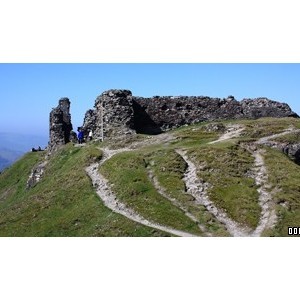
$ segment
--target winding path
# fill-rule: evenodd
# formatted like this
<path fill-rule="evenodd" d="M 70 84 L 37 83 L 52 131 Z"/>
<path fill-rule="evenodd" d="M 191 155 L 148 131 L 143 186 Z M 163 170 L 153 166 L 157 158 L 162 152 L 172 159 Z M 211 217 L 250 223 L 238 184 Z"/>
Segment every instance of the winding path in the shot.
<path fill-rule="evenodd" d="M 154 175 L 152 170 L 148 168 L 148 176 L 151 181 L 157 192 L 167 199 L 177 207 L 184 212 L 186 216 L 196 223 L 200 230 L 207 236 L 212 236 L 206 229 L 202 224 L 200 224 L 196 217 L 188 211 L 189 210 L 176 199 L 168 195 L 166 191 L 160 184 L 156 177 Z"/>
<path fill-rule="evenodd" d="M 274 204 L 272 200 L 272 195 L 270 191 L 270 186 L 268 183 L 268 175 L 266 167 L 265 167 L 263 155 L 264 153 L 263 149 L 258 149 L 255 145 L 261 145 L 268 144 L 268 141 L 287 134 L 300 132 L 300 130 L 290 127 L 283 132 L 261 138 L 254 143 L 253 147 L 249 146 L 245 148 L 253 155 L 255 161 L 253 170 L 254 172 L 254 178 L 257 186 L 260 186 L 257 190 L 259 194 L 259 203 L 261 207 L 261 215 L 259 223 L 257 227 L 252 234 L 252 236 L 260 236 L 264 230 L 274 227 L 277 221 L 277 217 Z"/>
<path fill-rule="evenodd" d="M 183 179 L 186 185 L 187 192 L 193 196 L 198 204 L 204 205 L 209 212 L 214 215 L 219 222 L 225 225 L 229 233 L 233 236 L 248 236 L 250 232 L 250 229 L 241 227 L 238 223 L 229 218 L 225 212 L 215 206 L 213 202 L 209 200 L 207 193 L 207 188 L 208 190 L 209 185 L 198 178 L 197 173 L 197 169 L 195 165 L 188 157 L 184 150 L 176 150 L 177 153 L 184 159 L 188 166 Z"/>
<path fill-rule="evenodd" d="M 243 126 L 239 124 L 231 124 L 227 126 L 227 128 L 226 132 L 222 135 L 216 140 L 208 143 L 209 144 L 213 144 L 221 142 L 235 138 L 239 137 L 243 130 L 244 130 L 244 126 Z"/>
<path fill-rule="evenodd" d="M 194 197 L 196 203 L 204 205 L 209 212 L 214 215 L 217 220 L 224 225 L 232 236 L 260 236 L 264 230 L 271 228 L 276 224 L 277 218 L 271 193 L 269 190 L 267 170 L 264 163 L 263 153 L 263 149 L 258 149 L 256 145 L 267 144 L 269 140 L 291 133 L 300 132 L 300 129 L 288 128 L 286 131 L 259 139 L 253 144 L 245 147 L 253 156 L 255 160 L 253 170 L 253 174 L 256 184 L 259 188 L 257 190 L 259 194 L 259 203 L 261 207 L 261 214 L 258 226 L 254 231 L 246 227 L 242 226 L 227 216 L 225 212 L 214 205 L 214 204 L 209 198 L 207 192 L 209 184 L 198 178 L 196 166 L 187 155 L 186 151 L 182 149 L 175 150 L 185 161 L 188 166 L 183 179 L 186 185 L 187 192 Z M 150 140 L 134 142 L 130 148 L 124 148 L 113 150 L 102 148 L 103 154 L 102 160 L 87 167 L 86 172 L 91 179 L 98 195 L 102 200 L 105 206 L 129 219 L 146 226 L 166 232 L 177 236 L 188 237 L 195 236 L 189 233 L 151 222 L 138 214 L 133 210 L 117 199 L 108 181 L 99 171 L 99 167 L 106 161 L 116 154 L 159 143 L 166 143 L 174 138 L 171 134 L 165 133 L 149 139 Z M 170 201 L 184 212 L 192 221 L 196 222 L 201 231 L 210 236 L 204 226 L 199 223 L 195 216 L 190 213 L 179 201 L 169 196 L 164 188 L 160 186 L 151 169 L 148 169 L 148 175 L 157 191 L 164 197 Z M 207 144 L 214 144 L 238 137 L 245 128 L 237 123 L 233 125 L 229 125 L 226 132 L 216 140 Z"/>
<path fill-rule="evenodd" d="M 94 163 L 87 167 L 86 171 L 89 177 L 90 177 L 98 195 L 102 200 L 105 206 L 109 208 L 114 212 L 122 215 L 129 219 L 146 226 L 166 232 L 177 236 L 186 237 L 190 237 L 195 236 L 189 233 L 154 223 L 144 218 L 135 212 L 131 209 L 125 206 L 125 204 L 118 200 L 113 192 L 109 183 L 107 179 L 99 172 L 99 168 L 105 161 L 109 159 L 114 155 L 123 152 L 132 150 L 128 148 L 124 148 L 116 150 L 110 150 L 106 148 L 103 148 L 103 157 L 100 163 Z"/>
<path fill-rule="evenodd" d="M 268 177 L 266 168 L 264 162 L 263 154 L 263 150 L 255 147 L 252 150 L 251 147 L 247 147 L 247 149 L 253 156 L 255 160 L 254 165 L 253 171 L 254 173 L 254 177 L 256 184 L 259 188 L 257 190 L 259 194 L 259 204 L 261 208 L 261 214 L 259 222 L 257 227 L 250 236 L 261 236 L 262 232 L 267 229 L 272 227 L 276 224 L 277 218 L 274 205 L 272 202 L 272 196 L 269 191 L 270 187 L 268 184 Z"/>
<path fill-rule="evenodd" d="M 259 204 L 261 208 L 261 216 L 258 225 L 255 230 L 251 232 L 249 228 L 242 227 L 237 223 L 228 217 L 226 213 L 216 207 L 208 198 L 207 191 L 209 185 L 198 178 L 196 166 L 188 157 L 185 151 L 181 150 L 176 151 L 187 163 L 188 167 L 184 177 L 184 180 L 186 184 L 187 190 L 196 200 L 200 204 L 204 205 L 219 221 L 225 225 L 229 233 L 233 236 L 260 236 L 264 230 L 271 228 L 277 223 L 277 217 L 271 193 L 269 191 L 270 187 L 268 183 L 268 177 L 267 170 L 264 163 L 263 153 L 263 149 L 257 149 L 255 145 L 263 144 L 267 144 L 268 141 L 278 137 L 286 135 L 286 134 L 300 132 L 300 130 L 291 127 L 283 132 L 258 139 L 260 140 L 254 143 L 254 147 L 249 146 L 245 148 L 253 155 L 255 160 L 253 169 L 254 177 L 257 186 L 260 186 L 257 190 L 259 194 Z M 244 128 L 239 126 L 234 126 L 233 129 L 228 129 L 226 133 L 217 140 L 207 144 L 212 144 L 224 141 L 233 138 L 238 137 Z"/>
<path fill-rule="evenodd" d="M 278 137 L 279 137 L 292 133 L 296 133 L 300 132 L 300 129 L 296 129 L 292 126 L 291 126 L 284 131 L 280 133 L 260 138 L 257 142 L 256 140 L 256 144 L 265 144 L 269 141 Z"/>

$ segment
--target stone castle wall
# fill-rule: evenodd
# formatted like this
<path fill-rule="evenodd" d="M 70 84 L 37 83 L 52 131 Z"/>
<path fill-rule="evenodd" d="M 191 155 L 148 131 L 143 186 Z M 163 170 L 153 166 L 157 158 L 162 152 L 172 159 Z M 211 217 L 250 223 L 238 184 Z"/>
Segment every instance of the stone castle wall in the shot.
<path fill-rule="evenodd" d="M 156 96 L 151 98 L 134 97 L 130 91 L 126 90 L 110 90 L 105 92 L 96 99 L 94 109 L 87 112 L 84 121 L 83 127 L 86 132 L 92 130 L 95 138 L 101 138 L 101 120 L 103 116 L 104 138 L 126 134 L 137 133 L 155 134 L 187 124 L 191 124 L 199 122 L 216 120 L 231 119 L 251 119 L 263 117 L 299 117 L 290 108 L 287 104 L 274 101 L 265 98 L 249 99 L 245 99 L 239 102 L 232 95 L 225 99 L 205 97 L 203 96 L 195 97 L 181 96 L 173 97 L 169 96 L 163 97 Z"/>
<path fill-rule="evenodd" d="M 103 125 L 103 133 L 105 137 L 109 137 L 135 133 L 134 126 L 134 113 L 132 105 L 132 95 L 130 91 L 124 90 L 110 90 L 103 93 L 96 99 L 95 104 L 95 110 L 88 110 L 85 116 L 84 121 L 83 128 L 86 136 L 91 129 L 95 138 L 100 138 L 102 134 L 102 123 Z"/>
<path fill-rule="evenodd" d="M 179 96 L 174 97 L 168 96 L 162 97 L 156 96 L 151 98 L 133 97 L 130 90 L 109 90 L 97 97 L 94 107 L 86 112 L 82 128 L 86 138 L 91 130 L 95 139 L 102 139 L 102 132 L 104 139 L 119 136 L 136 133 L 155 134 L 184 125 L 207 121 L 233 119 L 253 119 L 263 117 L 299 117 L 290 108 L 287 104 L 270 100 L 266 98 L 248 99 L 237 101 L 232 95 L 225 99 L 213 98 L 202 96 L 197 97 Z M 51 111 L 50 116 L 50 132 L 49 151 L 51 152 L 60 146 L 72 141 L 76 141 L 76 134 L 72 131 L 72 127 L 70 111 L 70 102 L 68 98 L 60 98 L 58 106 Z"/>

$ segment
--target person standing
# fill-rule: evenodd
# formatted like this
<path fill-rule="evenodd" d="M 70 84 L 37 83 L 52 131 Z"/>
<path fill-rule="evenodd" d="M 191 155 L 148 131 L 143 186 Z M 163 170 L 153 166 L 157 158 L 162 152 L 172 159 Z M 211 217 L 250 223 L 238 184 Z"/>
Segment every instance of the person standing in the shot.
<path fill-rule="evenodd" d="M 78 140 L 79 144 L 82 144 L 83 142 L 84 135 L 82 130 L 80 129 L 79 128 L 78 136 Z"/>
<path fill-rule="evenodd" d="M 90 130 L 88 136 L 90 142 L 93 138 L 93 135 L 92 130 Z"/>

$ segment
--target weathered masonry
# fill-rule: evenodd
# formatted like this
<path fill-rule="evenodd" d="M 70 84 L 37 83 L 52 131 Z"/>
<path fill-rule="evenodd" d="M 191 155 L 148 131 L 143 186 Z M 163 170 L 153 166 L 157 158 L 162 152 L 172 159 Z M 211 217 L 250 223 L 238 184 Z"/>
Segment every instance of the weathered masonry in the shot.
<path fill-rule="evenodd" d="M 103 92 L 96 100 L 94 107 L 86 112 L 82 128 L 86 137 L 91 130 L 93 133 L 93 138 L 101 140 L 118 136 L 138 133 L 155 134 L 184 125 L 207 121 L 233 119 L 252 119 L 264 117 L 298 117 L 287 104 L 271 100 L 266 98 L 246 99 L 238 101 L 232 96 L 227 97 L 226 99 L 214 98 L 203 96 L 156 96 L 151 98 L 133 97 L 130 90 L 111 90 Z M 76 141 L 76 134 L 72 131 L 72 127 L 70 111 L 70 102 L 68 98 L 60 98 L 58 106 L 51 111 L 50 116 L 50 132 L 49 151 L 51 152 L 60 146 L 72 141 Z"/>
<path fill-rule="evenodd" d="M 137 133 L 155 134 L 187 124 L 191 124 L 199 122 L 226 119 L 253 119 L 263 117 L 299 117 L 290 108 L 287 104 L 270 100 L 266 98 L 249 99 L 245 99 L 239 102 L 232 95 L 225 99 L 205 97 L 201 96 L 197 97 L 179 96 L 174 97 L 170 96 L 161 97 L 157 96 L 151 98 L 133 97 L 130 90 L 110 90 L 103 93 L 96 99 L 94 109 L 87 111 L 84 120 L 83 127 L 86 132 L 92 130 L 96 138 L 107 138 L 118 135 Z"/>

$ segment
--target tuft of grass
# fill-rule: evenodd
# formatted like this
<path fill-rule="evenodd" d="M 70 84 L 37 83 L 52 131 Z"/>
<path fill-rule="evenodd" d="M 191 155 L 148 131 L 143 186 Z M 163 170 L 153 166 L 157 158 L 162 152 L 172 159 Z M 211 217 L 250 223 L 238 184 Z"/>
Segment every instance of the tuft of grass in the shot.
<path fill-rule="evenodd" d="M 252 120 L 242 120 L 237 122 L 245 126 L 245 129 L 242 135 L 250 138 L 254 138 L 256 139 L 274 134 L 280 133 L 281 132 L 287 129 L 288 127 L 293 126 L 296 128 L 300 128 L 300 120 L 296 118 L 260 118 L 262 119 Z"/>
<path fill-rule="evenodd" d="M 299 132 L 297 133 L 292 133 L 288 134 L 278 137 L 275 139 L 273 140 L 281 143 L 290 143 L 294 144 L 296 143 L 300 143 L 300 134 Z"/>
<path fill-rule="evenodd" d="M 130 145 L 135 142 L 139 142 L 147 140 L 149 136 L 144 134 L 132 134 L 123 136 L 120 137 L 116 137 L 110 140 L 104 142 L 108 145 L 109 145 L 110 149 L 117 149 L 126 147 Z"/>

